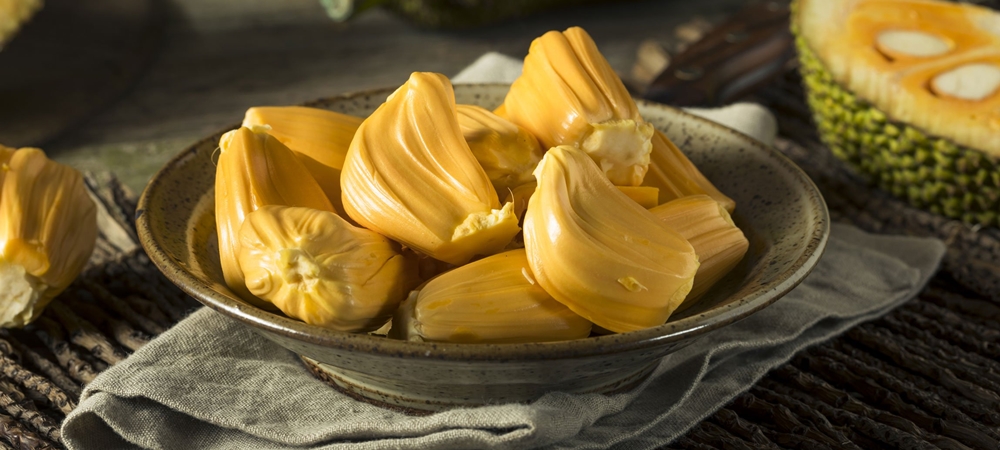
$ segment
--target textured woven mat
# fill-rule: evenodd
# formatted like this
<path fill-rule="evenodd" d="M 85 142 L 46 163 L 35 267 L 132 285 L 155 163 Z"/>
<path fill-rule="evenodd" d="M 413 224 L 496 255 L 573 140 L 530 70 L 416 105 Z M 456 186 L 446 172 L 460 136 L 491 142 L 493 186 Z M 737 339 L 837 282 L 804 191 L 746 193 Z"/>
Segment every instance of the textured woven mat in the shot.
<path fill-rule="evenodd" d="M 793 449 L 896 448 L 1000 449 L 1000 230 L 978 229 L 913 209 L 873 189 L 844 169 L 816 139 L 795 73 L 791 70 L 785 78 L 762 89 L 756 98 L 778 114 L 783 137 L 777 146 L 810 174 L 822 190 L 835 218 L 871 231 L 942 237 L 950 246 L 942 270 L 920 297 L 876 321 L 858 326 L 841 337 L 801 352 L 789 363 L 773 371 L 758 384 L 668 447 L 706 449 L 789 448 Z M 85 274 L 50 306 L 39 320 L 23 330 L 0 330 L 0 448 L 33 449 L 61 448 L 58 424 L 74 407 L 82 386 L 196 308 L 197 304 L 162 277 L 137 246 L 132 221 L 135 198 L 112 177 L 87 177 L 88 184 L 101 204 L 102 231 L 95 254 Z"/>

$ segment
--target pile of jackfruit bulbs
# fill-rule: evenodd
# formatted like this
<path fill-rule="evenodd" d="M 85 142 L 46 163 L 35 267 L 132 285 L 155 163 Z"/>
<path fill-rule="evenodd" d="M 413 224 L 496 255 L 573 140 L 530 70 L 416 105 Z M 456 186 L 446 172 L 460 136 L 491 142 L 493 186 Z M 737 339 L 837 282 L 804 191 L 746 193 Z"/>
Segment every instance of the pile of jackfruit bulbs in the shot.
<path fill-rule="evenodd" d="M 521 75 L 512 85 L 502 105 L 493 112 L 473 105 L 457 105 L 451 82 L 441 74 L 416 72 L 366 119 L 305 107 L 259 107 L 248 110 L 241 128 L 222 135 L 216 175 L 215 204 L 221 264 L 227 285 L 244 300 L 314 325 L 350 332 L 388 331 L 389 337 L 418 341 L 498 343 L 540 342 L 583 338 L 595 333 L 620 333 L 661 325 L 683 304 L 694 302 L 744 258 L 749 242 L 730 217 L 736 203 L 715 188 L 668 138 L 641 118 L 636 105 L 589 35 L 578 27 L 551 32 L 533 40 Z"/>

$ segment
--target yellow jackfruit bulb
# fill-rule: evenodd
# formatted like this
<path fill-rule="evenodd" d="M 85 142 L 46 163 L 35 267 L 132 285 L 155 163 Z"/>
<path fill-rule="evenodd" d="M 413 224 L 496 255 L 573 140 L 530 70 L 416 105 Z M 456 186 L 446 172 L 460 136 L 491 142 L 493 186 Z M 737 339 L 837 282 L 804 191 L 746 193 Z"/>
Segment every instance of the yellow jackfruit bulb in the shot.
<path fill-rule="evenodd" d="M 332 212 L 300 207 L 265 206 L 247 215 L 240 231 L 239 263 L 251 293 L 270 302 L 287 315 L 311 324 L 347 332 L 373 331 L 386 323 L 416 280 L 416 262 L 401 256 L 399 245 L 376 233 L 353 225 Z"/>
<path fill-rule="evenodd" d="M 256 126 L 269 126 L 268 133 L 291 149 L 310 172 L 339 213 L 343 213 L 340 185 L 340 175 L 347 152 L 354 134 L 364 119 L 318 108 L 294 106 L 285 107 L 253 107 L 247 110 L 242 126 L 249 128 Z"/>
<path fill-rule="evenodd" d="M 692 288 L 684 304 L 695 301 L 737 265 L 747 252 L 749 243 L 743 232 L 736 226 L 730 215 L 720 203 L 706 195 L 693 195 L 671 201 L 653 208 L 649 211 L 676 231 L 691 243 L 699 259 L 700 265 Z"/>
<path fill-rule="evenodd" d="M 538 184 L 533 179 L 529 182 L 516 187 L 508 191 L 504 201 L 513 204 L 513 210 L 518 219 L 519 220 L 523 219 L 524 214 L 527 209 L 528 203 Z"/>
<path fill-rule="evenodd" d="M 551 31 L 536 39 L 531 43 L 521 76 L 514 81 L 504 101 L 502 112 L 508 120 L 527 129 L 538 138 L 545 149 L 560 145 L 570 145 L 585 150 L 615 185 L 638 186 L 644 178 L 649 160 L 653 127 L 642 119 L 636 105 L 618 76 L 600 53 L 591 37 L 582 28 L 574 27 L 563 32 Z"/>
<path fill-rule="evenodd" d="M 242 127 L 224 134 L 220 140 L 221 153 L 217 161 L 215 187 L 215 209 L 221 266 L 227 286 L 240 297 L 254 305 L 266 308 L 270 307 L 269 303 L 253 296 L 247 288 L 238 262 L 239 244 L 238 234 L 246 216 L 261 207 L 269 205 L 306 207 L 328 211 L 335 211 L 333 206 L 319 185 L 306 168 L 285 145 L 268 133 L 265 127 Z"/>
<path fill-rule="evenodd" d="M 453 89 L 447 78 L 440 74 L 414 72 L 406 83 L 394 92 L 360 127 L 348 152 L 341 178 L 344 206 L 349 216 L 360 224 L 437 259 L 454 264 L 463 264 L 476 255 L 488 255 L 500 252 L 520 229 L 511 204 L 500 206 L 497 193 L 463 137 L 458 121 Z"/>
<path fill-rule="evenodd" d="M 730 214 L 735 208 L 735 202 L 716 188 L 669 138 L 657 129 L 652 137 L 652 151 L 650 157 L 649 169 L 642 183 L 643 186 L 655 187 L 659 189 L 659 203 L 662 204 L 672 200 L 690 195 L 704 194 L 710 196 L 722 205 Z"/>
<path fill-rule="evenodd" d="M 438 276 L 410 295 L 394 318 L 390 336 L 410 340 L 470 343 L 514 343 L 568 340 L 588 337 L 592 324 L 552 298 L 535 280 L 529 267 L 525 249 L 504 252 L 470 263 Z"/>
<path fill-rule="evenodd" d="M 596 325 L 617 332 L 625 332 L 663 324 L 689 292 L 699 264 L 694 249 L 687 240 L 613 186 L 584 152 L 569 146 L 560 146 L 549 150 L 535 171 L 538 187 L 530 201 L 524 222 L 524 237 L 529 263 L 537 281 L 553 297 Z"/>
<path fill-rule="evenodd" d="M 544 153 L 537 140 L 529 131 L 478 106 L 470 105 L 457 105 L 458 121 L 463 134 L 473 154 L 485 171 L 500 197 L 516 187 L 534 180 L 532 172 Z"/>
<path fill-rule="evenodd" d="M 0 158 L 6 157 L 0 190 L 0 327 L 21 327 L 38 317 L 48 303 L 68 286 L 81 272 L 92 254 L 97 236 L 96 206 L 89 196 L 80 173 L 71 168 L 48 159 L 40 149 L 23 148 L 12 152 L 7 149 L 0 150 Z"/>

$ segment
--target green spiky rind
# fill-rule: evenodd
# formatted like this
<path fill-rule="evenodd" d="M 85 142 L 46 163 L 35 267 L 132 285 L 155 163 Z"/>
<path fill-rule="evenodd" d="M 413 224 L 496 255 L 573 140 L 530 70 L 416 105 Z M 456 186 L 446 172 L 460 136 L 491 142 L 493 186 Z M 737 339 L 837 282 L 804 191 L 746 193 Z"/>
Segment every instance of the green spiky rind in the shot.
<path fill-rule="evenodd" d="M 1000 161 L 980 151 L 956 144 L 948 139 L 928 135 L 914 127 L 891 119 L 883 112 L 840 86 L 798 33 L 793 21 L 792 31 L 796 36 L 796 42 L 807 99 L 821 139 L 834 155 L 868 177 L 881 188 L 919 208 L 974 224 L 997 227 L 1000 210 Z"/>

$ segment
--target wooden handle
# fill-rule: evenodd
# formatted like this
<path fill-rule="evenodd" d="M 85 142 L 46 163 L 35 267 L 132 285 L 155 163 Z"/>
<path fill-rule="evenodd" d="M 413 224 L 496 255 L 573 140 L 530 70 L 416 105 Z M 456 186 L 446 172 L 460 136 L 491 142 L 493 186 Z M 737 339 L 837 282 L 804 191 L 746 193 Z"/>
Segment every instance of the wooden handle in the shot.
<path fill-rule="evenodd" d="M 709 106 L 729 103 L 744 96 L 783 71 L 785 64 L 794 57 L 793 38 L 789 30 L 790 11 L 787 3 L 780 1 L 765 1 L 752 3 L 675 57 L 669 66 L 656 77 L 646 92 L 645 97 L 659 102 L 683 106 Z"/>

